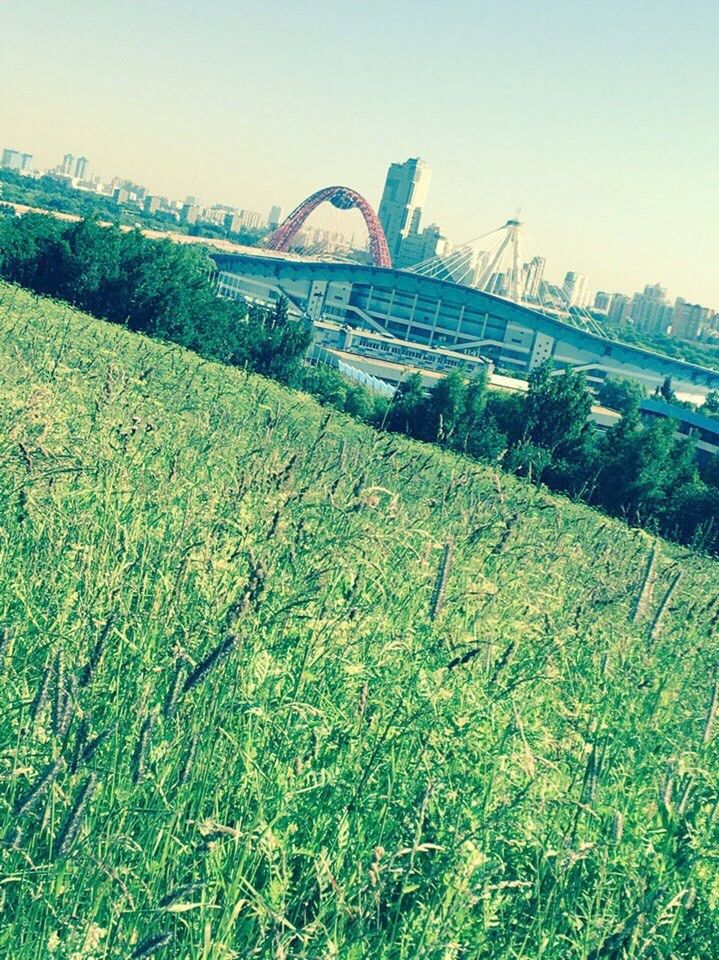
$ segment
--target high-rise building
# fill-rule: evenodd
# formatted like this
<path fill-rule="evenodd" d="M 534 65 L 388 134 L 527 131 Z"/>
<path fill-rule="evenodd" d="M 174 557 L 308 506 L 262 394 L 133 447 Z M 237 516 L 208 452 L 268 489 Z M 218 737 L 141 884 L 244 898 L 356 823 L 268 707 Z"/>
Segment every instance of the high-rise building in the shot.
<path fill-rule="evenodd" d="M 637 293 L 633 296 L 629 310 L 630 319 L 637 330 L 652 334 L 666 334 L 670 322 L 672 309 L 666 298 L 667 290 L 659 284 L 645 286 L 643 293 Z"/>
<path fill-rule="evenodd" d="M 74 176 L 75 157 L 69 153 L 63 156 L 62 164 L 60 168 L 60 172 L 68 176 Z"/>
<path fill-rule="evenodd" d="M 570 271 L 566 273 L 562 288 L 563 295 L 567 306 L 585 307 L 588 299 L 588 277 L 583 274 Z"/>
<path fill-rule="evenodd" d="M 267 225 L 270 230 L 276 230 L 282 221 L 282 207 L 279 205 L 273 205 L 270 210 L 267 221 Z"/>
<path fill-rule="evenodd" d="M 402 242 L 398 252 L 393 261 L 393 266 L 398 269 L 403 269 L 422 262 L 436 256 L 443 256 L 447 250 L 448 242 L 437 224 L 430 224 L 420 232 L 410 232 Z"/>
<path fill-rule="evenodd" d="M 390 254 L 393 260 L 399 255 L 401 244 L 410 233 L 419 233 L 420 222 L 427 195 L 431 173 L 430 165 L 418 158 L 412 158 L 402 163 L 392 163 L 389 168 L 379 208 L 378 215 L 386 236 Z"/>
<path fill-rule="evenodd" d="M 699 337 L 710 316 L 710 309 L 697 304 L 692 304 L 681 298 L 677 298 L 674 306 L 671 324 L 671 334 L 676 337 L 691 340 Z"/>
<path fill-rule="evenodd" d="M 2 157 L 0 164 L 3 168 L 12 170 L 23 173 L 29 171 L 32 160 L 32 155 L 20 152 L 10 149 L 3 149 Z"/>
<path fill-rule="evenodd" d="M 620 293 L 614 293 L 611 297 L 607 314 L 607 318 L 609 322 L 618 326 L 622 324 L 628 316 L 631 302 L 629 297 Z"/>
<path fill-rule="evenodd" d="M 81 156 L 76 159 L 74 166 L 74 176 L 82 180 L 86 179 L 89 166 L 89 162 L 87 158 L 83 156 Z"/>
<path fill-rule="evenodd" d="M 186 203 L 181 207 L 180 218 L 180 223 L 188 225 L 192 225 L 196 223 L 199 215 L 199 207 L 195 204 Z"/>
<path fill-rule="evenodd" d="M 522 273 L 524 296 L 525 299 L 537 301 L 539 299 L 540 289 L 546 266 L 546 259 L 540 256 L 534 256 L 531 261 L 526 262 L 522 268 Z"/>
<path fill-rule="evenodd" d="M 603 312 L 608 312 L 611 300 L 611 294 L 603 291 L 598 291 L 595 295 L 593 307 L 596 311 Z"/>
<path fill-rule="evenodd" d="M 161 202 L 159 197 L 153 196 L 146 196 L 143 204 L 145 213 L 152 215 L 156 213 L 160 208 Z"/>

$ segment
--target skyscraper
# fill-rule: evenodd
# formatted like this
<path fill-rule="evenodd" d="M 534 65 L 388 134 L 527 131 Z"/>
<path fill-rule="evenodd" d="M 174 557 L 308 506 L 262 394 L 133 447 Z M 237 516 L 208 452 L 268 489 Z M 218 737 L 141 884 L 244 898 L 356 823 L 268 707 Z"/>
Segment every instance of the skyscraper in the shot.
<path fill-rule="evenodd" d="M 88 171 L 89 163 L 88 158 L 81 156 L 76 159 L 74 167 L 74 175 L 80 179 L 85 179 Z"/>
<path fill-rule="evenodd" d="M 595 294 L 594 303 L 594 309 L 601 312 L 608 312 L 611 301 L 611 294 L 604 291 L 599 291 Z"/>
<path fill-rule="evenodd" d="M 420 232 L 412 231 L 403 239 L 398 252 L 393 261 L 393 266 L 398 269 L 402 269 L 437 256 L 443 256 L 447 249 L 447 239 L 442 234 L 438 224 L 431 224 Z"/>
<path fill-rule="evenodd" d="M 69 154 L 64 155 L 61 167 L 61 172 L 66 175 L 70 176 L 74 176 L 74 167 L 75 159 L 72 154 L 68 153 Z"/>
<path fill-rule="evenodd" d="M 614 293 L 611 298 L 607 314 L 607 319 L 611 324 L 620 325 L 626 320 L 629 312 L 630 302 L 630 298 L 624 294 L 620 293 Z"/>
<path fill-rule="evenodd" d="M 567 306 L 585 307 L 588 296 L 588 276 L 570 271 L 566 273 L 562 289 Z"/>
<path fill-rule="evenodd" d="M 540 256 L 534 256 L 531 261 L 526 262 L 522 267 L 524 295 L 525 299 L 539 300 L 540 286 L 542 282 L 546 265 L 546 259 Z"/>
<path fill-rule="evenodd" d="M 688 340 L 697 339 L 700 335 L 709 318 L 710 313 L 709 309 L 697 304 L 688 303 L 684 298 L 677 298 L 675 302 L 671 324 L 671 335 Z"/>
<path fill-rule="evenodd" d="M 17 171 L 22 173 L 29 170 L 32 159 L 32 155 L 23 153 L 7 148 L 3 150 L 0 166 L 4 168 Z"/>
<path fill-rule="evenodd" d="M 282 221 L 282 207 L 278 205 L 273 205 L 270 210 L 267 221 L 267 225 L 270 230 L 275 230 Z"/>
<path fill-rule="evenodd" d="M 633 296 L 629 312 L 632 322 L 637 329 L 643 332 L 665 334 L 671 318 L 671 307 L 666 298 L 667 289 L 658 284 L 653 285 L 646 285 L 643 293 L 637 293 Z"/>
<path fill-rule="evenodd" d="M 383 227 L 392 259 L 398 256 L 402 242 L 410 232 L 419 233 L 420 222 L 427 195 L 431 173 L 430 165 L 418 158 L 412 158 L 402 163 L 392 163 L 389 168 L 378 212 L 379 219 Z"/>

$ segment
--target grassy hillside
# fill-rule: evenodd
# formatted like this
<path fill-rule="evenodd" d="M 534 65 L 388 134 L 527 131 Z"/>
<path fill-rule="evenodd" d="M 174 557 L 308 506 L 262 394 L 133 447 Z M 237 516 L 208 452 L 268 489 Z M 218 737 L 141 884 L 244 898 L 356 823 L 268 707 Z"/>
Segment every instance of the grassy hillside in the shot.
<path fill-rule="evenodd" d="M 707 958 L 719 955 L 717 692 L 718 565 L 662 544 L 573 504 L 430 448 L 367 430 L 271 383 L 216 365 L 0 285 L 0 716 L 0 829 L 2 837 L 0 956 L 34 958 L 381 958 Z"/>

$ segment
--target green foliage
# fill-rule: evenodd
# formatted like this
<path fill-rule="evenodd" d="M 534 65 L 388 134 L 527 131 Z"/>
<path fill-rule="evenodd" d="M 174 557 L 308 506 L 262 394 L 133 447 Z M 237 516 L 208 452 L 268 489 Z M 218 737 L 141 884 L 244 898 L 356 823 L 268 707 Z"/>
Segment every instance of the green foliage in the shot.
<path fill-rule="evenodd" d="M 598 398 L 601 405 L 626 415 L 637 412 L 640 404 L 646 394 L 642 387 L 637 382 L 621 378 L 608 377 L 599 388 Z"/>
<path fill-rule="evenodd" d="M 530 375 L 528 392 L 524 406 L 525 428 L 524 437 L 531 443 L 552 452 L 560 450 L 578 439 L 585 429 L 591 410 L 592 401 L 583 374 L 568 370 L 563 373 L 553 370 L 551 362 L 547 361 L 534 370 Z"/>
<path fill-rule="evenodd" d="M 390 405 L 387 423 L 388 429 L 418 438 L 426 438 L 426 429 L 425 420 L 427 409 L 422 379 L 419 373 L 414 373 L 401 382 Z"/>
<path fill-rule="evenodd" d="M 231 959 L 362 960 L 576 960 L 656 957 L 709 960 L 719 942 L 717 688 L 719 598 L 717 564 L 513 478 L 438 449 L 366 429 L 270 382 L 99 321 L 6 284 L 0 287 L 0 710 L 3 716 L 0 815 L 3 869 L 0 955 L 17 960 Z M 438 580 L 445 599 L 433 615 Z"/>
<path fill-rule="evenodd" d="M 214 264 L 198 246 L 183 246 L 167 240 L 149 240 L 136 230 L 126 232 L 87 221 L 65 223 L 43 215 L 29 214 L 10 220 L 0 221 L 0 276 L 40 293 L 57 297 L 115 323 L 126 324 L 130 329 L 185 346 L 204 356 L 257 371 L 288 384 L 300 383 L 302 362 L 312 336 L 309 324 L 287 320 L 287 304 L 280 300 L 273 313 L 257 308 L 248 313 L 244 306 L 218 299 L 208 279 Z"/>

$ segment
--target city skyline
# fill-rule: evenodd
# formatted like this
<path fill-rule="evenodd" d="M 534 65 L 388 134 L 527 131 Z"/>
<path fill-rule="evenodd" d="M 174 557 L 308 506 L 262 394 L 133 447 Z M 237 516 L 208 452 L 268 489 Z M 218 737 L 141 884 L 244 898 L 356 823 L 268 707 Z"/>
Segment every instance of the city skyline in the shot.
<path fill-rule="evenodd" d="M 422 220 L 432 174 L 432 167 L 422 157 L 390 162 L 378 209 L 380 218 L 390 190 L 389 205 L 385 210 L 384 228 L 394 255 L 392 264 L 399 269 L 407 269 L 430 253 L 439 261 L 447 250 L 459 250 L 463 244 L 453 244 L 442 234 L 437 223 L 427 224 Z M 696 316 L 704 318 L 719 313 L 712 305 L 705 306 L 673 293 L 668 298 L 668 290 L 659 283 L 642 283 L 633 293 L 633 300 L 622 291 L 602 290 L 585 274 L 562 268 L 563 277 L 554 285 L 545 280 L 544 284 L 564 292 L 567 305 L 588 308 L 593 300 L 607 298 L 606 308 L 599 307 L 612 318 L 612 301 L 621 300 L 628 304 L 641 300 L 649 289 L 662 291 L 662 302 L 668 306 L 670 299 L 695 310 Z M 265 224 L 274 230 L 288 212 L 274 203 L 265 222 L 260 213 L 229 206 L 215 199 L 207 202 L 193 195 L 186 195 L 184 202 L 136 185 L 145 194 L 143 209 L 149 213 L 158 209 L 160 200 L 167 201 L 180 211 L 179 222 L 186 223 L 187 208 L 218 216 L 205 216 L 205 222 L 216 222 L 237 229 L 242 225 L 257 228 Z M 44 168 L 38 165 L 34 155 L 0 145 L 2 161 L 0 166 L 28 174 L 60 174 L 73 177 L 77 180 L 90 179 L 99 187 L 126 181 L 115 173 L 106 181 L 93 171 L 87 157 L 65 153 L 59 163 Z M 525 254 L 522 270 L 527 291 L 535 296 L 548 259 L 532 251 Z M 346 233 L 334 232 L 310 219 L 299 235 L 307 240 L 314 236 L 316 242 L 321 236 L 341 243 L 335 249 L 350 252 L 350 238 Z M 498 285 L 494 292 L 504 295 L 501 289 L 503 274 L 497 274 Z M 647 327 L 653 332 L 661 332 L 655 321 Z M 401 201 L 394 203 L 397 190 L 404 193 Z M 392 222 L 397 215 L 402 221 L 394 230 Z M 118 188 L 113 190 L 116 198 L 125 191 Z M 409 245 L 414 256 L 406 256 Z"/>
<path fill-rule="evenodd" d="M 378 207 L 387 163 L 413 156 L 425 157 L 435 171 L 424 223 L 436 221 L 455 243 L 469 240 L 509 218 L 519 206 L 546 258 L 558 269 L 588 274 L 597 289 L 632 290 L 657 280 L 693 301 L 719 306 L 719 277 L 705 267 L 719 257 L 713 221 L 719 198 L 712 162 L 719 145 L 713 94 L 719 74 L 711 46 L 719 12 L 710 2 L 546 3 L 516 2 L 503 8 L 454 0 L 440 10 L 428 2 L 348 5 L 342 11 L 345 39 L 336 35 L 337 8 L 324 0 L 311 4 L 218 2 L 209 19 L 198 5 L 181 0 L 168 18 L 158 7 L 131 0 L 121 9 L 103 0 L 89 8 L 77 1 L 30 3 L 4 8 L 0 56 L 13 84 L 0 105 L 0 126 L 6 146 L 33 153 L 48 166 L 69 151 L 88 156 L 103 176 L 114 170 L 165 195 L 191 194 L 264 211 L 279 203 L 287 211 L 324 183 L 342 183 L 357 190 Z"/>

